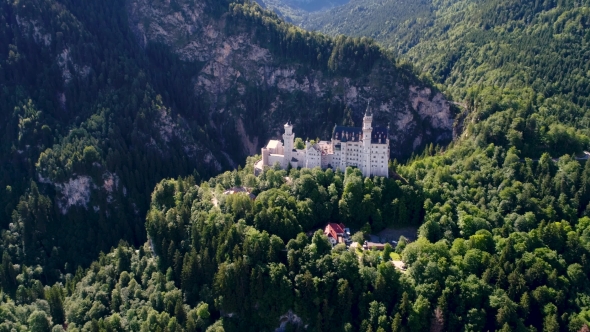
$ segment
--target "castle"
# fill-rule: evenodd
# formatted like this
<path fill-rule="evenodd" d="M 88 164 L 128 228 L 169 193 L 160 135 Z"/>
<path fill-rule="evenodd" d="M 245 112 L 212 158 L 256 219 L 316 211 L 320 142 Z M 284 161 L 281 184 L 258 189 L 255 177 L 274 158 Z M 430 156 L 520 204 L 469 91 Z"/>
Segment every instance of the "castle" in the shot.
<path fill-rule="evenodd" d="M 283 144 L 278 140 L 270 140 L 266 147 L 262 148 L 262 160 L 259 164 L 259 168 L 266 166 L 272 166 L 278 163 L 282 169 L 286 169 L 290 166 L 294 168 L 313 168 L 318 166 L 324 169 L 330 168 L 345 171 L 346 167 L 351 166 L 359 168 L 364 176 L 377 176 L 388 177 L 388 165 L 390 152 L 389 148 L 388 129 L 380 127 L 372 128 L 372 115 L 368 109 L 363 118 L 363 128 L 339 126 L 335 126 L 330 141 L 322 141 L 312 144 L 306 140 L 304 149 L 295 149 L 293 127 L 289 122 L 284 125 Z"/>

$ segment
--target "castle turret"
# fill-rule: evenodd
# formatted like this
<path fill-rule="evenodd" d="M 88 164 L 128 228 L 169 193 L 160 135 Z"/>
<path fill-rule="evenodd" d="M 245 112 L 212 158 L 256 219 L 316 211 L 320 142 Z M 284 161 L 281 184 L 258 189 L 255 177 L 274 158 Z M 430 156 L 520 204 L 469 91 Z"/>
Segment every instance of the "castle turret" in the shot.
<path fill-rule="evenodd" d="M 266 148 L 262 148 L 262 165 L 265 166 L 270 166 L 269 163 L 269 157 L 270 153 L 268 149 Z"/>
<path fill-rule="evenodd" d="M 363 175 L 367 177 L 371 175 L 371 146 L 372 124 L 372 115 L 370 110 L 370 106 L 368 105 L 367 109 L 363 118 L 363 125 L 362 129 L 363 133 L 363 142 L 362 147 L 363 145 L 362 160 L 362 167 L 361 172 L 362 170 Z"/>
<path fill-rule="evenodd" d="M 363 131 L 367 129 L 370 130 L 372 130 L 372 117 L 373 119 L 372 113 L 370 110 L 370 106 L 368 106 L 366 110 L 365 114 L 363 118 Z"/>
<path fill-rule="evenodd" d="M 283 135 L 284 155 L 283 169 L 287 169 L 289 164 L 290 164 L 292 157 L 292 152 L 294 144 L 294 140 L 293 127 L 291 123 L 287 122 L 284 126 L 285 132 Z"/>

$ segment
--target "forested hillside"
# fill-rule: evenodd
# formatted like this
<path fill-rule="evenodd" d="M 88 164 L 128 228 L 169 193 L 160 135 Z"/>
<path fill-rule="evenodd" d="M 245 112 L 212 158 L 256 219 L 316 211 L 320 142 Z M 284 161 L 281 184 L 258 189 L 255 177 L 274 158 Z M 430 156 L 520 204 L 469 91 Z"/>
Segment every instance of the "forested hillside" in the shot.
<path fill-rule="evenodd" d="M 350 36 L 363 36 L 373 38 L 396 52 L 397 42 L 411 31 L 419 37 L 424 28 L 435 19 L 435 4 L 430 0 L 409 1 L 397 0 L 352 0 L 344 4 L 327 10 L 310 12 L 284 11 L 284 15 L 295 23 L 311 31 L 321 31 L 329 35 L 344 34 Z M 440 6 L 446 6 L 454 2 L 440 3 Z M 275 0 L 282 3 L 282 0 Z"/>
<path fill-rule="evenodd" d="M 194 121 L 200 116 L 196 111 L 192 123 L 179 117 L 174 110 L 190 107 L 198 108 L 193 101 L 180 98 L 188 92 L 181 82 L 190 78 L 184 65 L 172 57 L 166 62 L 159 60 L 166 57 L 165 51 L 154 49 L 142 50 L 129 29 L 124 8 L 118 1 L 91 2 L 82 7 L 78 3 L 45 1 L 2 2 L 2 40 L 0 48 L 1 116 L 2 135 L 0 171 L 2 251 L 10 254 L 14 262 L 45 266 L 46 280 L 57 280 L 61 270 L 74 271 L 78 264 L 89 264 L 100 250 L 107 250 L 121 238 L 136 244 L 145 238 L 143 227 L 144 214 L 149 204 L 149 193 L 160 178 L 180 174 L 191 174 L 196 169 L 206 177 L 221 169 L 208 149 L 218 146 Z M 175 72 L 176 84 L 155 78 Z"/>
<path fill-rule="evenodd" d="M 392 125 L 392 150 L 398 156 L 406 156 L 429 142 L 445 143 L 451 140 L 454 111 L 441 93 L 419 80 L 410 70 L 399 66 L 372 41 L 348 38 L 333 39 L 299 30 L 253 4 L 227 1 L 192 0 L 168 2 L 154 1 L 90 1 L 84 4 L 68 0 L 2 1 L 0 13 L 0 206 L 1 247 L 12 263 L 41 267 L 43 282 L 63 281 L 65 272 L 74 273 L 78 265 L 87 267 L 101 251 L 107 251 L 121 239 L 138 246 L 145 241 L 144 223 L 152 190 L 162 178 L 192 175 L 199 182 L 242 163 L 248 155 L 255 154 L 268 139 L 277 137 L 282 124 L 291 118 L 302 138 L 326 137 L 335 123 L 354 123 L 372 99 L 378 123 Z"/>
<path fill-rule="evenodd" d="M 2 263 L 0 267 L 0 331 L 269 331 L 274 329 L 317 331 L 589 331 L 590 320 L 590 180 L 588 104 L 589 56 L 588 2 L 515 2 L 501 0 L 412 3 L 390 17 L 397 32 L 388 44 L 402 58 L 394 58 L 369 39 L 331 38 L 297 29 L 254 4 L 217 1 L 102 1 L 79 6 L 65 0 L 3 2 L 0 54 L 2 153 Z M 295 122 L 295 134 L 303 138 L 327 135 L 334 121 L 355 122 L 368 98 L 374 101 L 379 124 L 390 123 L 393 146 L 407 152 L 426 146 L 404 163 L 390 162 L 390 178 L 363 178 L 357 170 L 266 169 L 257 177 L 252 170 L 257 156 L 240 163 L 248 152 L 276 134 L 285 118 Z M 373 252 L 331 244 L 320 229 L 328 222 L 343 222 L 354 231 L 353 240 L 361 241 L 387 227 L 418 226 L 417 241 L 400 240 L 397 247 Z M 455 115 L 439 90 L 450 94 L 465 109 L 455 118 L 457 137 L 446 146 Z M 371 1 L 360 12 L 378 10 L 392 3 Z M 368 29 L 387 16 L 384 11 L 363 26 Z M 439 87 L 426 86 L 412 74 L 412 70 Z M 402 259 L 408 270 L 395 269 L 392 258 Z M 247 187 L 249 194 L 226 191 L 233 187 Z M 376 30 L 375 38 L 392 35 Z M 237 169 L 212 176 L 235 165 Z"/>
<path fill-rule="evenodd" d="M 475 1 L 469 0 L 447 1 L 422 1 L 418 2 L 357 0 L 326 12 L 314 13 L 296 22 L 308 29 L 321 31 L 331 34 L 342 34 L 373 37 L 390 50 L 415 66 L 416 72 L 441 84 L 442 89 L 452 94 L 456 101 L 472 102 L 477 95 L 489 93 L 483 89 L 495 89 L 503 93 L 517 95 L 532 90 L 540 118 L 562 123 L 587 132 L 590 88 L 590 1 L 515 1 L 507 0 Z M 479 105 L 473 105 L 469 107 L 476 112 Z"/>
<path fill-rule="evenodd" d="M 306 12 L 310 12 L 329 9 L 339 5 L 346 4 L 349 0 L 259 0 L 258 3 L 265 7 L 273 10 L 277 10 L 284 11 L 290 13 L 295 13 L 299 12 L 302 13 Z"/>
<path fill-rule="evenodd" d="M 65 283 L 43 288 L 40 268 L 10 264 L 5 253 L 1 271 L 3 290 L 0 307 L 1 330 L 63 331 L 64 321 L 68 331 L 269 331 L 281 327 L 291 330 L 330 331 L 585 331 L 590 320 L 589 283 L 590 219 L 582 216 L 590 199 L 590 162 L 581 164 L 566 155 L 556 162 L 545 154 L 538 163 L 520 161 L 516 151 L 492 145 L 471 155 L 462 154 L 469 149 L 433 150 L 436 156 L 426 156 L 396 170 L 410 181 L 381 178 L 363 178 L 357 169 L 348 168 L 346 173 L 306 169 L 289 171 L 267 168 L 258 178 L 252 174 L 254 157 L 239 171 L 227 172 L 197 186 L 192 177 L 161 181 L 154 190 L 146 225 L 149 240 L 137 250 L 123 242 L 108 254 L 103 254 L 88 268 L 65 276 Z M 384 228 L 421 224 L 418 240 L 409 244 L 402 238 L 394 251 L 388 244 L 384 251 L 364 251 L 340 244 L 333 247 L 320 228 L 328 221 L 339 221 L 367 233 Z M 389 259 L 400 254 L 409 269 L 404 272 L 397 270 Z M 257 197 L 253 201 L 249 194 L 225 192 L 235 186 L 245 186 Z M 354 241 L 363 241 L 363 232 L 353 234 Z"/>

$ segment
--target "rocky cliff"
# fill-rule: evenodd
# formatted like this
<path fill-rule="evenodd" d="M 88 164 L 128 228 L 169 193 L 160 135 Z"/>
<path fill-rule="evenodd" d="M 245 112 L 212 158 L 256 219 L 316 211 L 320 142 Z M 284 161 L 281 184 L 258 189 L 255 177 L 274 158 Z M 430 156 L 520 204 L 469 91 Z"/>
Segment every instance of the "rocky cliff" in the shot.
<path fill-rule="evenodd" d="M 284 122 L 290 119 L 295 125 L 296 135 L 306 138 L 328 137 L 334 124 L 344 120 L 347 107 L 351 109 L 351 118 L 358 124 L 369 100 L 376 114 L 377 125 L 389 125 L 393 157 L 405 156 L 428 142 L 445 143 L 452 137 L 453 114 L 450 105 L 440 92 L 436 92 L 391 61 L 382 60 L 376 61 L 360 75 L 326 71 L 303 62 L 298 63 L 284 56 L 259 35 L 261 29 L 272 29 L 271 25 L 251 24 L 246 27 L 236 17 L 244 14 L 234 9 L 215 18 L 208 14 L 206 2 L 182 1 L 130 0 L 128 7 L 130 25 L 144 47 L 152 43 L 168 45 L 179 58 L 200 68 L 192 80 L 195 98 L 208 101 L 208 119 L 201 119 L 217 130 L 221 141 L 227 146 L 232 144 L 228 140 L 241 141 L 241 150 L 231 156 L 237 163 L 246 154 L 255 154 L 268 138 L 278 137 Z M 258 15 L 272 19 L 274 15 L 263 12 L 251 5 L 246 11 L 257 11 Z M 289 27 L 294 34 L 304 33 L 293 27 Z"/>

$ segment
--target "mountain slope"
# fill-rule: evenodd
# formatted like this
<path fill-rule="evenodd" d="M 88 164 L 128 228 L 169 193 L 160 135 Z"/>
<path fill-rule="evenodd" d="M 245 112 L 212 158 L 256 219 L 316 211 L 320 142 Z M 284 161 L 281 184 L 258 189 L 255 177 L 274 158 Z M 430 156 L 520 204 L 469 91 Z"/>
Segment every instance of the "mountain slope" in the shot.
<path fill-rule="evenodd" d="M 46 280 L 60 280 L 62 271 L 73 272 L 77 264 L 88 265 L 100 250 L 105 251 L 122 239 L 136 245 L 145 239 L 144 220 L 153 187 L 161 178 L 192 175 L 197 181 L 237 165 L 249 155 L 257 153 L 266 140 L 278 136 L 283 123 L 291 119 L 298 137 L 328 137 L 334 124 L 359 120 L 370 99 L 379 125 L 391 125 L 392 150 L 395 156 L 406 156 L 429 142 L 447 143 L 452 137 L 454 113 L 443 95 L 418 79 L 406 68 L 399 66 L 375 44 L 364 40 L 343 38 L 335 39 L 308 33 L 287 24 L 253 4 L 237 4 L 230 6 L 229 1 L 92 1 L 84 5 L 68 0 L 23 0 L 2 2 L 0 38 L 0 127 L 2 134 L 0 171 L 2 250 L 9 254 L 13 262 L 43 266 Z"/>
<path fill-rule="evenodd" d="M 448 90 L 465 96 L 466 111 L 458 119 L 467 129 L 447 147 L 430 146 L 406 164 L 390 164 L 397 177 L 365 179 L 352 167 L 345 172 L 267 169 L 257 177 L 252 174 L 255 158 L 249 158 L 243 168 L 199 182 L 199 174 L 159 182 L 153 190 L 145 227 L 150 239 L 139 248 L 120 242 L 118 248 L 102 255 L 86 269 L 62 275 L 94 255 L 94 245 L 106 246 L 124 236 L 143 235 L 126 233 L 130 215 L 143 213 L 134 203 L 129 193 L 170 172 L 189 173 L 195 163 L 203 176 L 207 167 L 226 167 L 248 148 L 234 140 L 222 140 L 242 119 L 245 136 L 263 139 L 286 118 L 296 115 L 303 133 L 324 133 L 330 125 L 318 113 L 336 97 L 347 96 L 339 119 L 351 122 L 365 106 L 332 84 L 371 87 L 356 93 L 371 96 L 378 106 L 386 100 L 402 103 L 411 111 L 409 134 L 431 131 L 438 116 L 423 112 L 443 97 L 429 98 L 405 65 L 394 66 L 369 40 L 332 39 L 300 31 L 251 5 L 211 2 L 134 2 L 124 9 L 119 2 L 91 3 L 87 8 L 49 1 L 2 8 L 9 21 L 29 24 L 30 37 L 19 39 L 19 28 L 3 31 L 3 41 L 10 40 L 2 68 L 11 80 L 2 80 L 6 100 L 16 96 L 17 108 L 4 103 L 1 115 L 9 119 L 10 162 L 2 163 L 3 179 L 10 179 L 7 169 L 27 179 L 36 178 L 12 211 L 12 222 L 2 234 L 2 263 L 0 267 L 0 330 L 64 330 L 109 330 L 227 331 L 297 329 L 329 331 L 587 331 L 590 320 L 590 160 L 581 152 L 589 147 L 586 124 L 576 122 L 586 111 L 563 91 L 535 90 L 519 80 L 521 61 L 494 62 L 485 55 L 507 54 L 520 48 L 500 38 L 478 38 L 478 33 L 508 20 L 502 9 L 491 13 L 489 27 L 462 23 L 460 17 L 478 8 L 448 7 L 468 2 L 439 3 L 449 17 L 436 19 L 456 24 L 452 36 L 459 45 L 472 32 L 470 48 L 480 42 L 498 44 L 498 53 L 482 52 L 456 61 L 491 61 L 496 71 L 461 71 L 482 79 L 476 86 L 450 85 Z M 373 233 L 389 226 L 421 225 L 414 243 L 401 238 L 394 253 L 332 247 L 320 228 L 328 222 L 338 222 Z M 46 50 L 37 46 L 64 36 L 43 33 L 39 23 L 76 33 L 70 40 L 83 40 L 82 46 L 64 52 L 58 47 Z M 562 49 L 554 62 L 538 59 L 542 64 L 576 63 L 585 49 Z M 53 5 L 42 10 L 58 23 L 23 16 L 33 4 Z M 380 110 L 382 120 L 399 129 L 400 108 Z M 313 82 L 332 99 L 303 113 L 298 104 L 321 101 Z M 546 77 L 543 87 L 565 83 L 577 66 L 560 77 Z M 565 16 L 564 25 L 584 27 L 585 15 Z M 246 185 L 257 198 L 240 193 L 225 194 L 226 189 Z M 408 269 L 401 273 L 388 260 L 400 254 Z M 423 54 L 444 55 L 454 52 L 443 44 Z M 84 211 L 81 187 L 94 188 Z M 383 82 L 397 88 L 402 95 L 390 97 Z M 264 98 L 282 102 L 271 114 Z M 445 80 L 459 72 L 453 63 L 437 59 L 451 68 Z M 502 2 L 477 2 L 485 11 Z M 63 95 L 51 93 L 63 86 L 72 88 Z M 514 77 L 495 73 L 514 68 Z M 519 14 L 521 7 L 515 4 L 507 12 Z M 422 128 L 411 121 L 423 118 Z M 361 231 L 352 238 L 362 243 Z M 99 243 L 98 236 L 111 236 Z M 413 96 L 423 90 L 423 99 Z"/>
<path fill-rule="evenodd" d="M 343 34 L 350 36 L 364 36 L 373 38 L 386 46 L 396 46 L 391 49 L 397 52 L 397 45 L 404 36 L 404 29 L 420 26 L 423 28 L 434 19 L 435 4 L 429 0 L 412 1 L 394 0 L 352 0 L 347 3 L 325 11 L 321 11 L 304 14 L 286 16 L 296 24 L 312 31 L 319 31 L 331 35 Z"/>
<path fill-rule="evenodd" d="M 590 24 L 589 19 L 590 1 L 543 2 L 500 0 L 479 1 L 469 0 L 445 1 L 424 1 L 409 5 L 402 1 L 357 0 L 325 12 L 312 13 L 303 20 L 296 18 L 296 22 L 310 29 L 317 29 L 330 34 L 349 33 L 355 36 L 372 36 L 408 64 L 422 77 L 437 82 L 438 87 L 450 95 L 468 109 L 457 122 L 465 124 L 464 138 L 477 141 L 481 148 L 490 143 L 518 149 L 526 156 L 539 158 L 544 151 L 558 156 L 568 153 L 579 153 L 588 148 L 585 137 L 590 136 Z"/>
<path fill-rule="evenodd" d="M 225 132 L 221 140 L 243 142 L 251 155 L 261 143 L 278 134 L 281 123 L 288 117 L 294 122 L 297 134 L 306 137 L 328 136 L 335 122 L 343 117 L 345 106 L 352 109 L 352 120 L 359 120 L 368 100 L 373 100 L 379 124 L 392 124 L 395 155 L 407 154 L 421 144 L 422 140 L 448 140 L 452 128 L 450 108 L 441 95 L 422 85 L 407 70 L 393 65 L 391 59 L 370 42 L 341 38 L 332 40 L 297 29 L 264 12 L 257 5 L 234 5 L 229 14 L 222 16 L 220 21 L 203 19 L 202 8 L 189 6 L 190 2 L 177 2 L 182 5 L 177 9 L 159 2 L 143 0 L 130 3 L 132 24 L 140 39 L 148 43 L 167 44 L 182 60 L 203 67 L 193 80 L 196 95 L 209 103 L 209 124 Z M 422 126 L 424 120 L 425 129 L 416 131 L 416 125 Z"/>
<path fill-rule="evenodd" d="M 261 0 L 256 2 L 260 3 L 262 6 L 266 6 L 273 10 L 277 9 L 284 10 L 290 12 L 311 12 L 328 9 L 337 6 L 347 3 L 350 0 Z"/>
<path fill-rule="evenodd" d="M 590 82 L 590 23 L 588 19 L 590 11 L 590 1 L 538 2 L 530 1 L 520 2 L 508 0 L 480 1 L 465 0 L 445 2 L 433 1 L 423 1 L 410 6 L 401 1 L 358 0 L 326 12 L 312 14 L 297 23 L 309 29 L 322 31 L 331 34 L 345 33 L 355 36 L 371 36 L 413 64 L 422 72 L 441 84 L 458 100 L 466 98 L 469 88 L 494 86 L 514 90 L 530 88 L 547 99 L 538 108 L 554 109 L 542 115 L 579 128 L 588 128 L 588 98 Z M 555 112 L 563 113 L 556 117 Z"/>
<path fill-rule="evenodd" d="M 139 48 L 128 28 L 124 8 L 114 2 L 89 3 L 82 8 L 68 1 L 21 1 L 3 3 L 2 20 L 1 85 L 2 161 L 0 165 L 3 215 L 0 220 L 3 231 L 3 248 L 13 256 L 14 261 L 51 267 L 47 274 L 55 279 L 58 268 L 72 271 L 78 263 L 88 264 L 99 250 L 107 250 L 121 238 L 135 243 L 144 238 L 143 215 L 149 201 L 148 193 L 159 178 L 181 173 L 190 175 L 197 166 L 204 175 L 220 171 L 221 167 L 206 146 L 212 146 L 181 118 L 176 117 L 171 109 L 175 104 L 168 100 L 166 106 L 154 89 L 177 96 L 183 91 L 172 85 L 162 89 L 152 75 L 174 70 L 176 63 L 155 67 L 149 55 Z M 174 160 L 173 165 L 161 166 Z"/>

